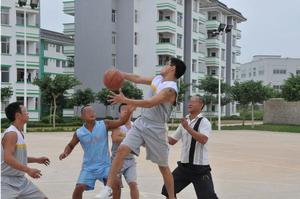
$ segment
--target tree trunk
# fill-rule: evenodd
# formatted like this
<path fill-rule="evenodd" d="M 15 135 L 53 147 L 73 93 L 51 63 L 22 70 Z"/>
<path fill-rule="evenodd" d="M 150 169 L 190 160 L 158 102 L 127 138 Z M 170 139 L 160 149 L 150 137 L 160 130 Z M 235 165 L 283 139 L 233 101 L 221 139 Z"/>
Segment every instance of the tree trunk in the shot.
<path fill-rule="evenodd" d="M 252 111 L 251 109 L 252 114 L 251 112 L 252 116 L 252 128 L 254 128 L 254 104 L 252 101 L 251 106 Z"/>
<path fill-rule="evenodd" d="M 49 124 L 53 123 L 51 121 L 53 120 L 51 120 L 53 109 L 52 111 L 53 107 L 53 102 L 51 101 L 49 115 Z"/>
<path fill-rule="evenodd" d="M 53 97 L 53 102 L 54 106 L 53 113 L 53 128 L 57 127 L 56 126 L 56 111 L 57 107 L 56 102 L 56 97 Z"/>

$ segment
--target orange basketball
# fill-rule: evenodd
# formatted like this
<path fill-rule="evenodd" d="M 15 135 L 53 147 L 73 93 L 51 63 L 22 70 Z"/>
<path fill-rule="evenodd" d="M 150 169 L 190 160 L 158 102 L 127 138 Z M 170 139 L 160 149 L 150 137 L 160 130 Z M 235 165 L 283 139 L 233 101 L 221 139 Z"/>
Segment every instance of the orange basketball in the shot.
<path fill-rule="evenodd" d="M 107 69 L 104 74 L 103 81 L 104 85 L 110 90 L 111 90 L 115 91 L 120 89 L 122 87 L 124 80 L 124 78 L 122 74 L 119 70 L 115 69 Z"/>

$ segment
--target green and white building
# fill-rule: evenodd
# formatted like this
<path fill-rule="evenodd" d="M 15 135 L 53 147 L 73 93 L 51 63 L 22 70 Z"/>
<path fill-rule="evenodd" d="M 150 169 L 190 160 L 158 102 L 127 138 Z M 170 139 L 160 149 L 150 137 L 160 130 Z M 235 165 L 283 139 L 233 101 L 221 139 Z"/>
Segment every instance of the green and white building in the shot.
<path fill-rule="evenodd" d="M 75 75 L 82 83 L 81 88 L 91 88 L 95 91 L 100 91 L 103 86 L 102 77 L 104 71 L 112 66 L 124 71 L 145 75 L 152 76 L 158 73 L 163 65 L 173 56 L 184 60 L 188 67 L 185 77 L 185 83 L 196 85 L 207 75 L 218 75 L 219 55 L 225 55 L 221 62 L 223 70 L 223 80 L 231 84 L 232 80 L 227 80 L 231 75 L 235 76 L 237 64 L 236 58 L 240 53 L 240 47 L 235 42 L 240 38 L 241 34 L 237 27 L 238 23 L 247 20 L 238 12 L 215 0 L 167 0 L 145 1 L 134 0 L 130 1 L 116 0 L 88 1 L 79 0 L 75 1 L 64 1 L 64 13 L 75 17 L 75 23 L 64 24 L 64 33 L 75 38 L 75 45 L 81 48 L 75 48 L 76 61 L 75 68 Z M 209 38 L 211 31 L 216 30 L 221 22 L 233 24 L 234 28 L 233 33 L 223 38 Z M 187 95 L 198 94 L 203 92 L 191 86 Z M 182 105 L 176 108 L 174 117 L 182 117 Z M 104 114 L 104 107 L 95 105 L 99 115 Z M 141 86 L 146 97 L 148 91 L 146 87 Z M 229 114 L 236 113 L 231 108 Z M 228 60 L 236 59 L 231 64 Z M 225 114 L 225 106 L 222 113 Z"/>
<path fill-rule="evenodd" d="M 13 95 L 9 99 L 5 99 L 1 104 L 1 118 L 5 118 L 4 110 L 7 105 L 14 101 L 24 102 L 24 74 L 25 62 L 26 60 L 27 74 L 27 107 L 31 121 L 36 121 L 40 119 L 41 109 L 40 91 L 38 87 L 32 84 L 34 79 L 47 73 L 56 74 L 73 74 L 74 72 L 72 65 L 68 65 L 69 60 L 72 58 L 72 53 L 73 39 L 62 34 L 40 29 L 40 12 L 39 7 L 35 9 L 31 9 L 28 1 L 26 6 L 20 8 L 16 1 L 8 0 L 1 0 L 1 87 L 11 87 L 13 91 Z M 25 24 L 26 26 L 26 51 L 27 51 L 25 60 L 25 47 L 24 43 L 25 39 Z M 26 21 L 25 23 L 24 9 L 26 13 Z"/>

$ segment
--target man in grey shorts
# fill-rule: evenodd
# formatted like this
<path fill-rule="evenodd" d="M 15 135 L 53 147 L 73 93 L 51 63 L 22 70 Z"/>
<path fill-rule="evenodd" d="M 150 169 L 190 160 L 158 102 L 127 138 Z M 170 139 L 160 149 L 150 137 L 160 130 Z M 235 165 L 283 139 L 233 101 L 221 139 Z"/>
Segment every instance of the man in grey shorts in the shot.
<path fill-rule="evenodd" d="M 136 83 L 150 85 L 151 89 L 150 98 L 143 100 L 135 100 L 126 98 L 122 93 L 119 94 L 111 93 L 111 98 L 110 102 L 114 103 L 123 103 L 142 108 L 142 112 L 140 117 L 136 119 L 127 136 L 121 144 L 113 161 L 108 180 L 107 185 L 96 197 L 104 199 L 108 199 L 112 197 L 113 193 L 111 188 L 117 179 L 117 175 L 123 164 L 123 160 L 128 154 L 133 153 L 139 156 L 140 146 L 145 145 L 147 155 L 146 158 L 157 164 L 163 177 L 164 182 L 168 193 L 171 199 L 174 199 L 174 184 L 172 175 L 168 165 L 168 152 L 169 150 L 167 141 L 166 124 L 168 121 L 173 107 L 176 103 L 176 99 L 178 90 L 176 81 L 185 73 L 186 67 L 184 63 L 180 60 L 175 58 L 171 58 L 170 62 L 161 69 L 161 74 L 152 78 L 139 76 L 134 74 L 122 73 L 125 79 Z"/>
<path fill-rule="evenodd" d="M 137 179 L 136 162 L 133 154 L 129 154 L 129 155 L 125 157 L 124 161 L 123 166 L 120 172 L 120 183 L 117 183 L 120 185 L 119 189 L 116 189 L 113 199 L 120 199 L 121 197 L 122 178 L 122 174 L 123 175 L 126 181 L 129 186 L 130 190 L 131 199 L 138 199 L 139 197 L 139 193 L 137 183 Z M 117 152 L 119 146 L 126 136 L 126 135 L 131 128 L 133 123 L 132 124 L 131 119 L 132 115 L 131 115 L 127 122 L 123 125 L 118 128 L 113 130 L 112 133 L 112 161 L 115 156 Z M 121 117 L 127 113 L 127 105 L 122 103 L 119 107 L 119 111 L 120 117 Z"/>
<path fill-rule="evenodd" d="M 27 163 L 34 163 L 45 164 L 46 166 L 50 164 L 49 158 L 45 157 L 35 158 L 31 157 L 27 157 L 27 153 L 26 146 L 24 139 L 24 135 L 22 132 L 24 124 L 28 121 L 28 113 L 26 109 L 20 102 L 15 102 L 8 105 L 5 110 L 6 115 L 8 119 L 12 123 L 10 127 L 6 129 L 2 136 L 2 143 L 1 166 L 1 199 L 43 199 L 47 198 L 32 182 L 25 177 L 25 173 L 26 173 L 33 178 L 40 178 L 42 174 L 40 170 L 27 167 Z"/>

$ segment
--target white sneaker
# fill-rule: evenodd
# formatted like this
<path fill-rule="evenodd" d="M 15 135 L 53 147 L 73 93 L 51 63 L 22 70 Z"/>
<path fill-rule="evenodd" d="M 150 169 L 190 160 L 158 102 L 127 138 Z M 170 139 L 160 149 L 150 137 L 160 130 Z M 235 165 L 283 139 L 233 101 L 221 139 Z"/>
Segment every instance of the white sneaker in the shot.
<path fill-rule="evenodd" d="M 108 186 L 104 186 L 102 190 L 101 189 L 100 193 L 95 196 L 95 198 L 102 199 L 112 199 L 112 189 Z"/>

